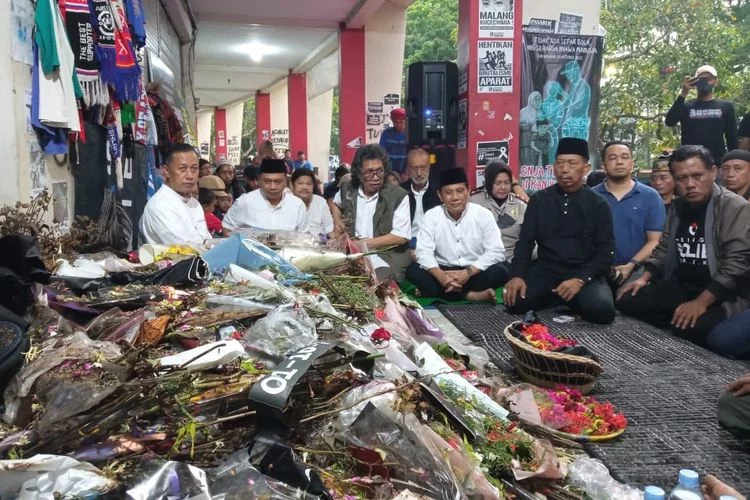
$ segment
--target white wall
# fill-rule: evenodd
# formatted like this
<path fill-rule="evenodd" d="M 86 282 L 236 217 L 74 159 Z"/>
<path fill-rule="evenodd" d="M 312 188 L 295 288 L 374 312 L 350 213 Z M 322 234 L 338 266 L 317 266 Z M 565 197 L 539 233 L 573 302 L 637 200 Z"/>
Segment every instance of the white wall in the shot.
<path fill-rule="evenodd" d="M 308 101 L 307 114 L 307 147 L 308 159 L 314 167 L 318 167 L 319 177 L 324 181 L 328 181 L 328 160 L 330 148 L 330 142 L 332 123 L 333 97 L 333 88 Z"/>
<path fill-rule="evenodd" d="M 7 28 L 0 30 L 0 74 L 4 75 L 0 80 L 0 109 L 4 110 L 4 116 L 0 123 L 0 150 L 3 154 L 5 160 L 0 165 L 0 176 L 3 180 L 0 184 L 0 205 L 9 204 L 19 200 L 18 185 L 18 179 L 22 172 L 17 146 L 16 121 L 16 102 L 19 98 L 14 92 L 14 64 L 20 64 L 11 62 L 11 31 L 10 12 L 10 0 L 0 0 L 0 25 Z M 23 92 L 19 99 L 23 102 Z"/>
<path fill-rule="evenodd" d="M 366 103 L 382 103 L 385 95 L 390 94 L 401 94 L 406 22 L 406 9 L 386 1 L 381 8 L 370 18 L 365 26 L 366 96 Z M 381 125 L 367 125 L 367 133 L 365 139 L 366 143 L 378 143 L 383 129 L 391 126 L 389 116 L 390 110 L 399 106 L 395 105 L 390 106 L 384 105 L 383 110 L 380 114 Z M 372 113 L 372 118 L 376 117 L 377 113 Z"/>
<path fill-rule="evenodd" d="M 277 154 L 281 157 L 285 149 L 289 149 L 289 131 L 288 108 L 288 92 L 287 79 L 283 78 L 269 90 L 270 98 L 270 109 L 271 119 L 272 139 Z"/>
<path fill-rule="evenodd" d="M 212 107 L 209 111 L 202 111 L 197 116 L 197 146 L 201 149 L 202 157 L 208 160 L 210 159 L 211 129 L 214 110 Z"/>
<path fill-rule="evenodd" d="M 244 102 L 241 101 L 226 108 L 226 128 L 228 143 L 228 157 L 235 165 L 239 165 L 240 162 L 241 148 L 242 123 L 244 106 Z"/>
<path fill-rule="evenodd" d="M 601 5 L 599 0 L 535 0 L 533 1 L 525 1 L 523 5 L 523 24 L 526 25 L 531 18 L 548 19 L 559 21 L 559 16 L 561 12 L 583 16 L 583 20 L 581 34 L 586 35 L 599 35 L 599 22 Z"/>

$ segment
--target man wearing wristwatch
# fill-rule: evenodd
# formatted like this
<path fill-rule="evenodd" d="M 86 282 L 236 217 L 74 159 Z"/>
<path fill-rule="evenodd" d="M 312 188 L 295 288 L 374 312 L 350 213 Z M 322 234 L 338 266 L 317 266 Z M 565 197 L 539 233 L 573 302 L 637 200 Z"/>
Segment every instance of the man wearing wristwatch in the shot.
<path fill-rule="evenodd" d="M 602 164 L 607 176 L 605 180 L 592 189 L 608 201 L 613 216 L 615 243 L 615 254 L 610 281 L 613 286 L 618 287 L 642 274 L 640 263 L 648 259 L 659 241 L 666 218 L 661 197 L 657 191 L 632 179 L 634 163 L 632 152 L 628 144 L 618 141 L 613 141 L 606 144 L 602 150 L 601 156 Z"/>
<path fill-rule="evenodd" d="M 590 168 L 588 144 L 585 140 L 574 138 L 562 138 L 558 145 L 554 168 L 557 184 L 532 195 L 526 211 L 510 270 L 511 279 L 504 288 L 504 303 L 515 313 L 523 313 L 531 309 L 540 309 L 561 301 L 567 303 L 585 320 L 600 324 L 610 324 L 615 315 L 612 293 L 605 279 L 613 262 L 614 244 L 612 215 L 607 201 L 584 184 L 584 178 Z M 532 256 L 535 244 L 538 248 L 538 259 L 532 262 Z"/>

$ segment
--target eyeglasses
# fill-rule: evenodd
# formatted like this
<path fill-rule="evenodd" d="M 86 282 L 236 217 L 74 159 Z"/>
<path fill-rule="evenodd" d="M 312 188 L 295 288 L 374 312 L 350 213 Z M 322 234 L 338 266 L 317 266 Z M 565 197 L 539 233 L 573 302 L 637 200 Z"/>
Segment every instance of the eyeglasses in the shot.
<path fill-rule="evenodd" d="M 375 178 L 381 178 L 385 175 L 385 170 L 383 169 L 379 169 L 375 170 L 366 170 L 362 171 L 363 177 L 370 179 Z"/>

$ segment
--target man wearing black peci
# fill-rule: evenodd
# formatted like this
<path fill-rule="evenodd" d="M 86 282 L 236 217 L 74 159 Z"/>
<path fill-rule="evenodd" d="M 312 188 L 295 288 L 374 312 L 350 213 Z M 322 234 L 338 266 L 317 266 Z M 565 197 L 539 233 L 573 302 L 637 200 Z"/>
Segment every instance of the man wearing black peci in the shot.
<path fill-rule="evenodd" d="M 562 138 L 558 146 L 554 168 L 557 184 L 533 194 L 528 205 L 510 269 L 511 278 L 504 290 L 504 301 L 513 313 L 523 313 L 531 309 L 541 309 L 561 301 L 570 305 L 584 320 L 600 324 L 608 324 L 614 320 L 615 312 L 612 294 L 606 278 L 613 261 L 615 247 L 611 212 L 607 201 L 584 184 L 584 178 L 590 167 L 587 141 L 574 138 Z M 538 260 L 531 262 L 535 243 L 538 247 Z"/>

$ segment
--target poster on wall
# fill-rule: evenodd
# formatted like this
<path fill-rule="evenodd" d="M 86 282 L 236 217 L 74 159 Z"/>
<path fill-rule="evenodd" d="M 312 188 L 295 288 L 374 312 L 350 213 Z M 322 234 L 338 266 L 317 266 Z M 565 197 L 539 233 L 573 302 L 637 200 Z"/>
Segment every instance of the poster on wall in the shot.
<path fill-rule="evenodd" d="M 14 61 L 32 65 L 33 61 L 33 55 L 32 40 L 35 22 L 34 18 L 35 12 L 33 3 L 25 0 L 12 0 L 10 5 L 11 15 L 10 23 L 11 33 L 11 54 Z"/>
<path fill-rule="evenodd" d="M 561 12 L 559 17 L 558 34 L 562 34 L 579 35 L 581 32 L 583 21 L 583 16 L 575 14 Z"/>
<path fill-rule="evenodd" d="M 236 136 L 232 136 L 227 142 L 227 158 L 232 164 L 236 165 L 240 165 L 241 148 L 240 139 Z"/>
<path fill-rule="evenodd" d="M 367 105 L 366 126 L 366 143 L 378 143 L 382 132 L 391 126 L 390 112 L 400 106 L 400 94 L 396 92 L 385 93 L 382 101 L 368 101 Z"/>
<path fill-rule="evenodd" d="M 477 142 L 477 165 L 484 167 L 494 160 L 501 160 L 510 166 L 510 155 L 509 140 L 496 140 L 498 141 Z"/>
<path fill-rule="evenodd" d="M 513 93 L 513 79 L 512 75 L 513 59 L 513 41 L 479 41 L 477 53 L 478 61 L 478 93 Z"/>
<path fill-rule="evenodd" d="M 530 33 L 524 33 L 522 80 L 522 108 L 520 114 L 520 162 L 519 181 L 525 190 L 533 192 L 547 187 L 555 182 L 551 167 L 559 141 L 562 137 L 575 137 L 587 140 L 590 146 L 591 155 L 595 157 L 598 131 L 599 84 L 601 75 L 603 39 L 597 36 L 554 35 Z"/>
<path fill-rule="evenodd" d="M 528 25 L 524 27 L 524 31 L 530 33 L 541 33 L 554 34 L 556 29 L 556 21 L 551 19 L 531 18 L 529 21 Z"/>
<path fill-rule="evenodd" d="M 514 34 L 514 8 L 515 0 L 474 0 L 479 2 L 479 38 L 513 38 Z"/>
<path fill-rule="evenodd" d="M 458 94 L 461 95 L 468 91 L 468 73 L 469 51 L 469 39 L 468 34 L 461 33 L 463 34 L 459 41 L 457 62 L 458 68 Z"/>
<path fill-rule="evenodd" d="M 484 176 L 485 178 L 485 167 L 481 167 L 479 165 L 476 169 L 475 174 L 475 187 L 478 189 L 483 187 L 485 183 Z"/>
<path fill-rule="evenodd" d="M 458 105 L 458 116 L 457 149 L 466 149 L 467 147 L 468 114 L 468 100 L 465 98 L 459 100 Z"/>
<path fill-rule="evenodd" d="M 271 140 L 273 144 L 275 151 L 279 158 L 283 157 L 284 151 L 289 149 L 289 132 L 288 128 L 286 129 L 275 129 L 271 131 Z"/>

